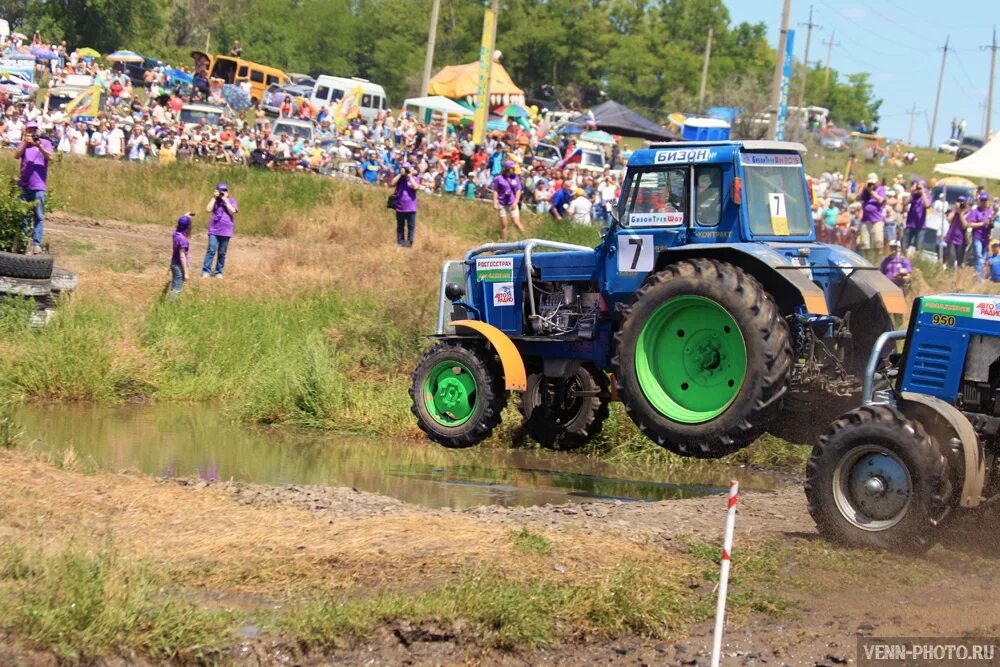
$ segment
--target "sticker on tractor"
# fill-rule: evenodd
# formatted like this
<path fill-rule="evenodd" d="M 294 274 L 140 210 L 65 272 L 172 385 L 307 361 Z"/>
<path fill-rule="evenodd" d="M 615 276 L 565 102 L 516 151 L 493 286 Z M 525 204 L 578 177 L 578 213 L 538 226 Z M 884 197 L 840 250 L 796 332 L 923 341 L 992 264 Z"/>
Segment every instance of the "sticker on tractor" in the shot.
<path fill-rule="evenodd" d="M 630 213 L 628 219 L 628 226 L 633 227 L 668 226 L 678 226 L 684 224 L 684 212 L 660 212 L 658 213 Z"/>
<path fill-rule="evenodd" d="M 504 258 L 485 257 L 476 259 L 476 281 L 481 282 L 497 283 L 500 282 L 513 282 L 513 258 L 510 257 Z"/>
<path fill-rule="evenodd" d="M 512 282 L 494 282 L 492 286 L 493 292 L 493 303 L 494 307 L 515 306 L 514 287 Z"/>
<path fill-rule="evenodd" d="M 787 212 L 784 193 L 769 193 L 768 198 L 770 210 L 771 227 L 774 234 L 780 236 L 786 236 L 790 234 L 787 216 Z"/>
<path fill-rule="evenodd" d="M 653 270 L 654 264 L 654 237 L 649 235 L 618 234 L 618 272 L 636 272 L 647 273 Z"/>
<path fill-rule="evenodd" d="M 921 312 L 935 314 L 968 317 L 973 316 L 974 303 L 961 301 L 936 299 L 923 299 L 921 307 Z"/>
<path fill-rule="evenodd" d="M 654 157 L 654 164 L 673 164 L 710 161 L 716 157 L 716 152 L 706 148 L 699 148 L 695 149 L 671 150 L 657 152 Z"/>
<path fill-rule="evenodd" d="M 974 319 L 989 319 L 996 320 L 1000 319 L 1000 301 L 992 300 L 988 301 L 982 300 L 976 302 L 973 312 Z"/>
<path fill-rule="evenodd" d="M 802 164 L 801 157 L 797 154 L 772 154 L 750 153 L 741 153 L 741 164 L 751 166 L 799 166 Z"/>

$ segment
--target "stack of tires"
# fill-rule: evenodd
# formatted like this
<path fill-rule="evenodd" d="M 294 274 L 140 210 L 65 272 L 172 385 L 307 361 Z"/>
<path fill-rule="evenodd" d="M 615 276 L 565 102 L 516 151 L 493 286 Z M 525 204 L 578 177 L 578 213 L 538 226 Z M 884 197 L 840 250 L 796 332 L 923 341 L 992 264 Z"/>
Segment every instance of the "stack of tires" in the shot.
<path fill-rule="evenodd" d="M 30 322 L 33 327 L 42 327 L 51 320 L 60 301 L 75 290 L 77 285 L 77 275 L 73 272 L 55 267 L 53 256 L 46 254 L 28 255 L 0 252 L 0 300 L 8 298 L 29 298 L 34 300 L 36 306 Z"/>

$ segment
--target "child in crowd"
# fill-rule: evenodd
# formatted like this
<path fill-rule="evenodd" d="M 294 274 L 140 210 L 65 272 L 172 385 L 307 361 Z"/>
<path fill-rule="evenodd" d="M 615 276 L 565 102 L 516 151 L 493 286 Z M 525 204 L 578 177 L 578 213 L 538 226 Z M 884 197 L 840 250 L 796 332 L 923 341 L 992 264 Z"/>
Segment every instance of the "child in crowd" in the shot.
<path fill-rule="evenodd" d="M 188 280 L 189 272 L 189 256 L 191 229 L 191 217 L 195 215 L 192 211 L 179 217 L 177 221 L 177 225 L 172 235 L 171 279 L 169 296 L 172 300 L 181 292 L 184 282 Z"/>

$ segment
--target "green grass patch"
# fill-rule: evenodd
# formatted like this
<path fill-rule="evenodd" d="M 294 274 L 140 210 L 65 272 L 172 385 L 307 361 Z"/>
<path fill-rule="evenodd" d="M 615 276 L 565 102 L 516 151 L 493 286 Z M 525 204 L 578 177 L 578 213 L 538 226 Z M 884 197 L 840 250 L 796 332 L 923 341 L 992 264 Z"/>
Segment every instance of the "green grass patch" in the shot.
<path fill-rule="evenodd" d="M 778 615 L 785 613 L 790 607 L 790 601 L 774 591 L 783 569 L 791 556 L 787 549 L 766 543 L 752 546 L 746 549 L 735 547 L 731 555 L 730 588 L 727 605 L 731 609 Z M 687 545 L 701 567 L 701 576 L 709 581 L 714 587 L 718 585 L 721 561 L 721 546 L 688 539 Z"/>
<path fill-rule="evenodd" d="M 0 626 L 33 648 L 51 652 L 65 662 L 88 662 L 100 657 L 138 653 L 160 660 L 199 661 L 212 659 L 215 649 L 230 641 L 231 616 L 227 613 L 203 611 L 191 602 L 165 591 L 166 581 L 159 580 L 145 566 L 123 560 L 109 546 L 93 553 L 72 546 L 53 555 L 8 544 L 0 548 Z"/>
<path fill-rule="evenodd" d="M 8 397 L 0 396 L 0 448 L 11 449 L 17 445 L 23 435 L 23 431 L 14 414 L 14 405 L 12 400 Z"/>
<path fill-rule="evenodd" d="M 525 527 L 517 532 L 513 532 L 511 536 L 512 541 L 516 549 L 522 553 L 527 554 L 532 554 L 543 555 L 551 553 L 552 547 L 550 541 L 542 535 L 531 531 Z"/>
<path fill-rule="evenodd" d="M 96 250 L 93 244 L 79 241 L 75 239 L 69 239 L 64 242 L 60 242 L 53 250 L 54 254 L 64 254 L 70 256 L 80 256 Z"/>
<path fill-rule="evenodd" d="M 145 265 L 136 258 L 128 256 L 121 256 L 115 255 L 107 259 L 104 264 L 112 271 L 116 273 L 137 273 L 141 272 L 145 269 Z"/>
<path fill-rule="evenodd" d="M 20 334 L 30 330 L 30 317 L 36 309 L 36 303 L 33 298 L 13 295 L 0 295 L 0 334 Z"/>

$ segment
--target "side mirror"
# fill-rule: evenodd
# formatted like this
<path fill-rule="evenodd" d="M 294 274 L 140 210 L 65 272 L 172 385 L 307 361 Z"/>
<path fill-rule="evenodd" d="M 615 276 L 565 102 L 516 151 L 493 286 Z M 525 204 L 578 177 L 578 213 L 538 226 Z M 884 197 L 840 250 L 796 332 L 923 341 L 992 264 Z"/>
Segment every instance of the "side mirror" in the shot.
<path fill-rule="evenodd" d="M 732 183 L 731 199 L 738 207 L 742 202 L 742 181 L 740 177 L 734 177 Z"/>

